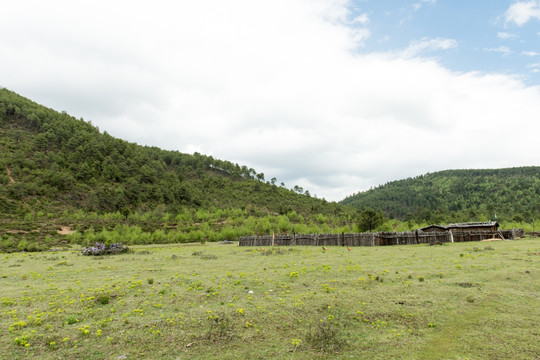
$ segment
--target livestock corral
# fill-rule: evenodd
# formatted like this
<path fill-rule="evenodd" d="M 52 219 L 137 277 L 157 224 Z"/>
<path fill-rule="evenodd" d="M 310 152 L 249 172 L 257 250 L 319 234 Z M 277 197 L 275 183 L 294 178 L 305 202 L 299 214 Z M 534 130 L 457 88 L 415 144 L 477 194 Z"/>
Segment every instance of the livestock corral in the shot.
<path fill-rule="evenodd" d="M 345 246 L 349 247 L 358 246 L 380 246 L 395 245 L 418 244 L 431 244 L 476 241 L 488 240 L 489 239 L 512 240 L 524 236 L 524 229 L 500 230 L 485 230 L 477 229 L 473 230 L 461 229 L 460 230 L 444 231 L 426 231 L 420 230 L 404 232 L 349 233 L 309 234 L 281 234 L 257 236 L 258 235 L 239 237 L 239 246 L 289 246 L 300 245 L 307 246 L 311 245 L 316 246 Z"/>

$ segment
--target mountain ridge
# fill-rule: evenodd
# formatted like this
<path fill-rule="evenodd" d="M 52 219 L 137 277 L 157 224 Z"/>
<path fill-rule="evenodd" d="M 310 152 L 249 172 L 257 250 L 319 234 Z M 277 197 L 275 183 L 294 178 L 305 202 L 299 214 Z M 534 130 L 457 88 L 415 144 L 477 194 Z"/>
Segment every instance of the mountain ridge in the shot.
<path fill-rule="evenodd" d="M 351 195 L 344 199 L 339 203 L 359 208 L 368 207 L 384 211 L 387 216 L 405 221 L 410 220 L 431 222 L 458 221 L 464 221 L 474 218 L 482 220 L 493 220 L 496 216 L 500 219 L 522 221 L 540 218 L 540 166 L 525 166 L 496 169 L 471 169 L 445 170 L 429 173 L 412 178 L 392 181 L 369 190 Z"/>
<path fill-rule="evenodd" d="M 293 190 L 275 184 L 276 178 L 265 182 L 264 175 L 251 168 L 197 153 L 189 154 L 140 145 L 112 137 L 106 131 L 102 132 L 90 122 L 47 108 L 6 89 L 0 89 L 0 151 L 3 155 L 0 160 L 0 196 L 4 203 L 16 203 L 21 210 L 25 202 L 41 207 L 66 207 L 101 212 L 146 210 L 159 205 L 176 212 L 185 207 L 254 208 L 263 213 L 285 213 L 291 209 L 304 214 L 316 211 L 329 212 L 341 211 L 343 206 Z M 4 204 L 0 211 L 7 206 L 14 210 L 13 206 Z"/>

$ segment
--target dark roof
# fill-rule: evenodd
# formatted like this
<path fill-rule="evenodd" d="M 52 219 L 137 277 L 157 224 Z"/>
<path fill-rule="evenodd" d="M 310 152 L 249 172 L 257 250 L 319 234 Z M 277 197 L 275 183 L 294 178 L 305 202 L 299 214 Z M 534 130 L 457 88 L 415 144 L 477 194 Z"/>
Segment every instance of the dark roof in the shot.
<path fill-rule="evenodd" d="M 444 230 L 448 230 L 448 228 L 446 226 L 442 225 L 430 225 L 428 226 L 420 229 L 423 230 L 429 229 L 433 228 L 436 228 Z"/>
<path fill-rule="evenodd" d="M 493 227 L 493 226 L 497 227 L 499 226 L 497 222 L 495 221 L 491 221 L 489 222 L 478 222 L 462 223 L 450 224 L 446 226 L 448 229 L 457 228 L 466 228 L 485 227 Z"/>
<path fill-rule="evenodd" d="M 452 229 L 475 228 L 482 227 L 491 227 L 495 226 L 496 228 L 500 225 L 495 221 L 492 221 L 488 222 L 477 222 L 461 223 L 457 223 L 445 225 L 431 225 L 423 228 L 420 230 L 423 230 L 431 228 L 437 228 L 449 230 Z"/>

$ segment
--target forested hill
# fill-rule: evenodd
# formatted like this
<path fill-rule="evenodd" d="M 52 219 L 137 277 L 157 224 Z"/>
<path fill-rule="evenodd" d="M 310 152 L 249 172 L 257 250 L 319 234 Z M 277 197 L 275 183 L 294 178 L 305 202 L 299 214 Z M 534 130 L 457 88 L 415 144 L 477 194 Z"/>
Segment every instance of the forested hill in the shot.
<path fill-rule="evenodd" d="M 389 216 L 404 220 L 426 221 L 433 223 L 442 223 L 446 221 L 466 221 L 470 219 L 481 220 L 492 220 L 496 215 L 499 220 L 529 221 L 533 218 L 540 219 L 540 166 L 499 169 L 479 170 L 446 170 L 388 183 L 379 187 L 347 197 L 341 203 L 359 208 L 366 207 L 382 210 Z"/>
<path fill-rule="evenodd" d="M 276 178 L 265 182 L 264 175 L 244 166 L 198 154 L 191 155 L 142 146 L 115 138 L 86 121 L 42 106 L 6 89 L 0 89 L 0 211 L 6 216 L 16 216 L 40 209 L 60 211 L 78 209 L 99 212 L 123 212 L 145 211 L 160 206 L 167 211 L 176 212 L 184 208 L 246 208 L 261 213 L 285 213 L 292 210 L 302 213 L 311 212 L 332 213 L 339 212 L 342 206 L 299 193 L 299 187 L 294 191 L 275 184 Z"/>

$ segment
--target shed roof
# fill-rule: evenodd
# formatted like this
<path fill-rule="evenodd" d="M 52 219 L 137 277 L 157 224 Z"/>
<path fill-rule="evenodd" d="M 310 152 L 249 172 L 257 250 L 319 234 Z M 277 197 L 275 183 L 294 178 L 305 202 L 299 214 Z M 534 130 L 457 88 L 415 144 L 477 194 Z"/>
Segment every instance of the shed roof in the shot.
<path fill-rule="evenodd" d="M 488 222 L 478 222 L 460 223 L 450 224 L 446 226 L 448 229 L 461 228 L 466 228 L 487 227 L 494 227 L 495 225 L 496 229 L 499 225 L 496 221 L 492 221 Z"/>
<path fill-rule="evenodd" d="M 433 228 L 438 228 L 447 230 L 454 229 L 480 228 L 483 227 L 489 228 L 493 227 L 498 228 L 499 224 L 495 221 L 492 221 L 488 222 L 477 222 L 461 223 L 457 223 L 445 225 L 432 225 L 425 227 L 420 230 L 423 230 Z"/>

